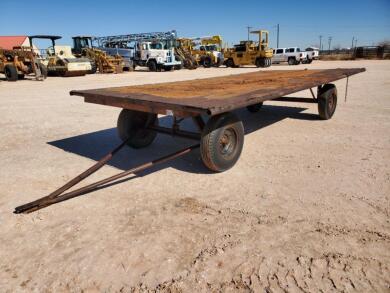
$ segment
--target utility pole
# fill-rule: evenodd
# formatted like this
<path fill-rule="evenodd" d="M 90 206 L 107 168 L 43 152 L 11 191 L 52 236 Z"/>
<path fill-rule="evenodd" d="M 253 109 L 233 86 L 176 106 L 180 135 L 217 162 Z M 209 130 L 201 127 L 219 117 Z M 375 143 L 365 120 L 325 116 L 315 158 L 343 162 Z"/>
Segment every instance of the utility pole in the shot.
<path fill-rule="evenodd" d="M 277 48 L 279 48 L 279 24 L 277 24 Z"/>
<path fill-rule="evenodd" d="M 355 46 L 354 46 L 356 49 L 357 45 L 357 37 L 355 40 Z"/>
<path fill-rule="evenodd" d="M 332 38 L 333 37 L 329 36 L 328 41 L 328 46 L 329 44 L 328 51 L 330 52 Z"/>
<path fill-rule="evenodd" d="M 319 38 L 320 41 L 319 46 L 319 51 L 323 50 L 322 49 L 322 37 L 324 36 L 320 35 Z"/>
<path fill-rule="evenodd" d="M 250 38 L 250 29 L 253 27 L 247 26 L 247 34 L 248 34 L 247 39 L 249 42 Z"/>
<path fill-rule="evenodd" d="M 353 35 L 351 48 L 352 50 L 354 47 L 354 41 L 355 37 Z"/>

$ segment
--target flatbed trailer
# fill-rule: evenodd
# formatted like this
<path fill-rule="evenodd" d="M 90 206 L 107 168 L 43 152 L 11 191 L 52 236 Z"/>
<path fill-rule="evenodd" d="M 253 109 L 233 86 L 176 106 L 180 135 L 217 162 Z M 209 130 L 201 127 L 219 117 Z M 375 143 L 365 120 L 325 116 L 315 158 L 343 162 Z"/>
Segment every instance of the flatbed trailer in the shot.
<path fill-rule="evenodd" d="M 201 158 L 205 166 L 212 171 L 221 172 L 233 167 L 239 158 L 243 147 L 244 137 L 244 130 L 242 122 L 232 111 L 237 109 L 246 107 L 252 113 L 259 111 L 264 101 L 270 100 L 317 103 L 320 118 L 326 120 L 331 118 L 336 110 L 337 100 L 337 89 L 331 82 L 347 77 L 347 86 L 349 76 L 365 71 L 365 68 L 339 68 L 320 70 L 293 70 L 263 71 L 212 78 L 175 82 L 86 90 L 73 90 L 70 94 L 84 97 L 85 102 L 117 107 L 122 108 L 117 124 L 118 134 L 122 141 L 120 145 L 94 165 L 57 190 L 47 196 L 16 208 L 14 213 L 29 212 L 34 211 L 55 203 L 92 191 L 127 175 L 136 173 L 150 167 L 186 154 L 195 149 L 200 147 Z M 115 153 L 125 145 L 135 148 L 143 148 L 151 144 L 158 133 L 169 134 L 196 140 L 196 144 L 139 166 L 65 194 L 64 192 L 99 169 L 110 160 Z M 180 130 L 180 122 L 185 118 L 192 118 L 199 132 Z M 172 128 L 160 127 L 158 121 L 158 114 L 174 116 Z M 309 88 L 313 98 L 289 98 L 284 96 Z M 317 86 L 317 95 L 312 91 Z"/>

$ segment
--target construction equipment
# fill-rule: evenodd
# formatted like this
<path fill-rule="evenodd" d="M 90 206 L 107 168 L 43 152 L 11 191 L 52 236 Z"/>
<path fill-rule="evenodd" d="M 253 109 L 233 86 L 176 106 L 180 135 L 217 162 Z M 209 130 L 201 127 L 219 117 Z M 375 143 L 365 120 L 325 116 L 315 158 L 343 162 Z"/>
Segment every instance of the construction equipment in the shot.
<path fill-rule="evenodd" d="M 99 37 L 95 38 L 99 45 L 99 47 L 108 48 L 116 48 L 121 56 L 132 61 L 135 66 L 144 66 L 148 67 L 150 71 L 160 71 L 163 69 L 169 71 L 176 67 L 181 65 L 181 61 L 175 60 L 175 52 L 174 48 L 176 44 L 176 31 L 169 31 L 167 32 L 161 32 L 143 33 L 113 36 Z"/>
<path fill-rule="evenodd" d="M 193 45 L 191 49 L 192 54 L 200 65 L 202 65 L 207 68 L 214 66 L 218 67 L 224 63 L 224 57 L 222 51 L 222 39 L 220 35 L 216 35 L 214 36 L 203 37 L 193 38 L 192 41 Z"/>
<path fill-rule="evenodd" d="M 191 39 L 183 38 L 178 38 L 176 41 L 175 52 L 175 56 L 177 60 L 181 61 L 182 64 L 180 66 L 190 70 L 195 69 L 199 66 L 195 58 L 192 54 L 191 51 L 192 47 L 192 43 Z"/>
<path fill-rule="evenodd" d="M 48 48 L 43 50 L 39 50 L 38 55 L 39 60 L 47 67 L 48 73 L 49 75 L 68 76 L 80 76 L 84 75 L 92 70 L 92 66 L 88 58 L 76 58 L 72 53 L 70 46 L 56 45 L 56 40 L 61 39 L 61 36 L 41 35 L 35 35 L 33 36 L 29 36 L 30 46 L 33 47 L 32 45 L 33 39 L 46 39 L 50 40 L 52 45 Z"/>
<path fill-rule="evenodd" d="M 365 71 L 365 68 L 339 68 L 320 70 L 297 70 L 263 71 L 219 77 L 167 83 L 107 88 L 92 90 L 81 90 L 71 91 L 70 94 L 84 97 L 84 102 L 123 108 L 118 118 L 117 129 L 122 143 L 92 166 L 49 195 L 15 208 L 14 213 L 29 213 L 49 206 L 120 182 L 127 176 L 132 175 L 190 153 L 194 150 L 200 149 L 200 156 L 206 168 L 214 172 L 223 172 L 233 167 L 240 157 L 244 142 L 244 131 L 243 122 L 231 111 L 246 107 L 252 113 L 259 111 L 263 102 L 269 100 L 295 103 L 300 102 L 318 104 L 319 117 L 324 120 L 331 119 L 337 107 L 337 89 L 331 82 Z M 150 161 L 77 189 L 65 192 L 104 166 L 121 149 L 126 145 L 139 149 L 149 146 L 155 140 L 157 133 L 195 140 L 195 144 Z M 183 118 L 191 118 L 198 128 L 198 132 L 181 130 L 179 126 Z M 158 114 L 174 116 L 172 128 L 159 125 Z M 314 98 L 296 98 L 283 96 L 304 90 L 309 88 Z M 312 92 L 312 87 L 317 87 L 317 96 Z M 210 118 L 206 121 L 202 120 L 206 117 Z"/>
<path fill-rule="evenodd" d="M 251 31 L 252 34 L 256 34 L 259 38 L 259 42 L 249 41 L 242 41 L 238 44 L 231 48 L 224 50 L 224 64 L 228 67 L 238 67 L 242 65 L 256 65 L 256 67 L 270 67 L 272 63 L 271 59 L 273 55 L 273 50 L 269 48 L 269 32 L 265 30 L 258 30 L 256 31 Z"/>
<path fill-rule="evenodd" d="M 36 80 L 42 80 L 46 79 L 47 75 L 47 70 L 46 66 L 42 63 L 38 61 L 32 47 L 14 47 L 13 50 L 6 50 L 0 48 L 0 73 L 4 73 L 7 80 L 10 81 L 16 81 L 19 79 L 23 79 L 25 75 L 33 74 Z"/>
<path fill-rule="evenodd" d="M 101 73 L 121 73 L 125 68 L 128 70 L 132 69 L 132 66 L 125 67 L 124 60 L 119 54 L 111 55 L 99 48 L 93 46 L 93 36 L 76 36 L 72 37 L 73 41 L 73 47 L 72 52 L 75 56 L 80 58 L 84 57 L 89 59 L 92 65 L 91 73 L 95 73 L 97 70 Z"/>

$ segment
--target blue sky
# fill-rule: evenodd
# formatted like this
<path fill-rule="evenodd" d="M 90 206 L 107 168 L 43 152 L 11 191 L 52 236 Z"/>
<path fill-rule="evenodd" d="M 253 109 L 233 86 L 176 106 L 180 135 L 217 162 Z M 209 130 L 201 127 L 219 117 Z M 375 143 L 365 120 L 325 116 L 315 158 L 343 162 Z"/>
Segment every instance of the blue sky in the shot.
<path fill-rule="evenodd" d="M 177 30 L 179 36 L 191 37 L 220 34 L 229 45 L 248 38 L 246 26 L 268 29 L 270 33 L 271 46 L 276 47 L 276 24 L 280 23 L 280 47 L 319 45 L 319 35 L 323 35 L 324 48 L 328 48 L 328 37 L 332 35 L 332 46 L 337 45 L 345 47 L 351 46 L 352 36 L 357 37 L 357 45 L 369 45 L 386 39 L 390 41 L 390 0 L 340 1 L 318 1 L 313 0 L 297 1 L 234 1 L 204 0 L 190 1 L 124 1 L 98 1 L 86 0 L 82 1 L 12 0 L 0 0 L 3 13 L 0 19 L 0 35 L 56 34 L 64 37 L 58 44 L 71 44 L 71 36 L 85 34 L 100 36 L 141 32 Z"/>

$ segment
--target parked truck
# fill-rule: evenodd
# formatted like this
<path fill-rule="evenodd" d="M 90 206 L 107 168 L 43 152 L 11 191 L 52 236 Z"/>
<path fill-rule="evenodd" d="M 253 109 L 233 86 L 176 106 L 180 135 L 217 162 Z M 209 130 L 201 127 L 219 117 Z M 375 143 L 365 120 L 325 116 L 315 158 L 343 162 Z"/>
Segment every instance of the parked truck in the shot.
<path fill-rule="evenodd" d="M 150 71 L 160 71 L 162 70 L 169 71 L 181 65 L 181 61 L 175 59 L 175 48 L 177 36 L 175 31 L 170 31 L 168 32 L 158 32 L 134 34 L 100 37 L 96 38 L 96 40 L 101 47 L 115 49 L 124 58 L 132 61 L 134 65 L 132 66 L 139 66 L 148 67 Z"/>
<path fill-rule="evenodd" d="M 307 52 L 303 51 L 301 51 L 299 47 L 291 47 L 287 48 L 279 48 L 273 49 L 273 52 L 272 63 L 277 63 L 288 62 L 289 65 L 297 65 L 301 63 L 310 63 L 309 60 Z"/>
<path fill-rule="evenodd" d="M 309 47 L 305 49 L 307 50 L 306 51 L 308 55 L 308 57 L 312 60 L 310 61 L 317 60 L 319 59 L 319 48 L 313 47 Z"/>

